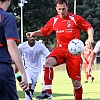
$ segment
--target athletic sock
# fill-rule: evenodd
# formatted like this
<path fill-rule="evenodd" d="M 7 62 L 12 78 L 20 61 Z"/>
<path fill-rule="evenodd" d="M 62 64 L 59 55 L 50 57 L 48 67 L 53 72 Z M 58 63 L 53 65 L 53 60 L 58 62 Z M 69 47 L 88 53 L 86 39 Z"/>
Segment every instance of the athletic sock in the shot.
<path fill-rule="evenodd" d="M 44 68 L 44 86 L 45 92 L 49 92 L 47 93 L 52 94 L 52 82 L 54 74 L 53 73 L 53 67 L 52 66 L 48 66 Z"/>
<path fill-rule="evenodd" d="M 86 74 L 86 78 L 88 82 L 88 80 L 89 76 L 87 72 Z"/>
<path fill-rule="evenodd" d="M 74 92 L 75 100 L 82 100 L 82 94 L 83 92 L 82 85 L 78 86 L 80 87 L 74 87 Z"/>

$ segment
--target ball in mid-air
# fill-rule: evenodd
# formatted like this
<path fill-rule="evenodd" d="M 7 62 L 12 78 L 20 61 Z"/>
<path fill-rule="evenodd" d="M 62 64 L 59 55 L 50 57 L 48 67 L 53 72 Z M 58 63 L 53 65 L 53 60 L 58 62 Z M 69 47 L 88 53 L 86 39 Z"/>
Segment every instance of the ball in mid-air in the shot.
<path fill-rule="evenodd" d="M 81 40 L 77 39 L 74 39 L 70 41 L 68 45 L 68 50 L 71 54 L 76 55 L 78 55 L 82 53 L 84 49 L 84 44 Z"/>

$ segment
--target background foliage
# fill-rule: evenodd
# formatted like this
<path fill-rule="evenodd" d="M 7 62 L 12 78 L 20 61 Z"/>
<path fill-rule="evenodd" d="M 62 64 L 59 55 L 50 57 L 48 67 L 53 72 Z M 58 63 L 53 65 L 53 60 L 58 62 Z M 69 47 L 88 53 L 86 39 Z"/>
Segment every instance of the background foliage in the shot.
<path fill-rule="evenodd" d="M 34 31 L 40 28 L 44 25 L 46 24 L 46 23 L 51 17 L 56 15 L 57 14 L 55 8 L 55 3 L 54 5 L 55 0 L 26 0 L 29 2 L 25 4 L 24 3 L 23 10 L 23 24 L 24 28 L 23 26 L 24 34 L 24 41 L 26 40 L 25 33 L 29 31 Z M 97 42 L 99 40 L 100 36 L 100 19 L 99 21 L 100 17 L 100 0 L 77 0 L 77 6 L 76 13 L 82 16 L 86 19 L 91 23 L 93 27 L 95 32 L 94 37 L 95 42 Z M 21 10 L 18 4 L 20 2 L 17 0 L 12 0 L 12 2 L 10 8 L 9 7 L 8 12 L 10 12 L 15 15 L 17 23 L 19 33 L 20 35 L 20 27 L 21 29 L 20 23 L 21 17 L 20 19 L 21 11 Z M 46 45 L 48 44 L 52 46 L 52 48 L 55 47 L 56 44 L 55 33 L 54 33 L 49 36 L 45 38 L 46 37 L 43 37 L 44 41 L 45 41 Z M 74 0 L 69 0 L 69 11 L 72 12 L 74 11 Z M 87 39 L 87 34 L 83 34 L 85 33 L 82 31 L 81 32 L 81 38 L 83 42 Z"/>

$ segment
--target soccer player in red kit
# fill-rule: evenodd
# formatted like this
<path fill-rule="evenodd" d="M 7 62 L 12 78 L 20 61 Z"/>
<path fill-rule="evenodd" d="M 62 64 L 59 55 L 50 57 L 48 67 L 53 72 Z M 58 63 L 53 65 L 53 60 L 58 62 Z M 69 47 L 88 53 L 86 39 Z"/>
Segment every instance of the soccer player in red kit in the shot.
<path fill-rule="evenodd" d="M 86 76 L 86 80 L 85 83 L 88 83 L 89 76 L 91 78 L 91 82 L 93 82 L 94 78 L 89 72 L 89 75 L 86 71 L 87 68 L 89 64 L 91 53 L 93 50 L 93 46 L 91 44 L 87 43 L 87 39 L 85 42 L 85 45 L 84 50 L 81 55 L 83 62 L 83 68 L 85 72 Z"/>
<path fill-rule="evenodd" d="M 46 25 L 39 30 L 32 32 L 28 32 L 26 33 L 27 37 L 36 36 L 47 36 L 53 32 L 54 30 L 56 33 L 57 45 L 55 49 L 53 50 L 52 51 L 46 60 L 45 64 L 44 73 L 44 86 L 45 92 L 42 93 L 42 95 L 35 97 L 38 98 L 42 98 L 40 99 L 47 98 L 52 98 L 52 89 L 53 71 L 53 67 L 61 64 L 66 63 L 66 69 L 69 76 L 71 78 L 74 89 L 74 94 L 75 100 L 82 100 L 82 93 L 83 91 L 82 86 L 80 80 L 81 82 L 81 55 L 76 56 L 69 53 L 68 50 L 68 44 L 71 40 L 75 38 L 80 39 L 80 30 L 82 30 L 88 33 L 88 42 L 92 43 L 93 41 L 93 35 L 94 31 L 90 23 L 80 16 L 72 13 L 68 12 L 68 1 L 66 0 L 56 0 L 55 5 L 56 3 L 56 8 L 58 15 L 54 17 L 51 18 L 46 24 Z"/>

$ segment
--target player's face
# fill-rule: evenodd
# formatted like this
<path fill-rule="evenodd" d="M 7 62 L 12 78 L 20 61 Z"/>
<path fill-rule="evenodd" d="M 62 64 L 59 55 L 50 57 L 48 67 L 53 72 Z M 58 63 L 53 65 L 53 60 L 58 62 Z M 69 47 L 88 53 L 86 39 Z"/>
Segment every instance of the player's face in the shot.
<path fill-rule="evenodd" d="M 34 43 L 35 42 L 35 38 L 37 37 L 29 37 L 28 40 L 29 43 Z"/>
<path fill-rule="evenodd" d="M 68 8 L 68 6 L 64 3 L 62 4 L 57 4 L 56 7 L 57 12 L 61 19 L 62 18 L 63 18 L 67 16 Z"/>

